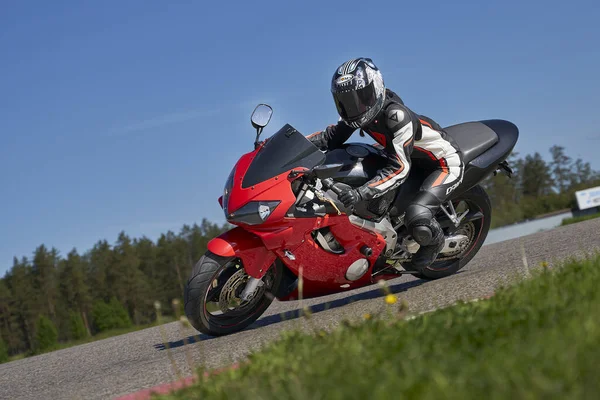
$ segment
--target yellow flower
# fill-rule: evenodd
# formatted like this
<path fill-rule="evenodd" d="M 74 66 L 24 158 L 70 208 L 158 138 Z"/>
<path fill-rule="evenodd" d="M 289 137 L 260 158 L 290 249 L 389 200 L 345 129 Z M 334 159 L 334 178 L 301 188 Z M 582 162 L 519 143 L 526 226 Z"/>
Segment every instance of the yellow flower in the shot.
<path fill-rule="evenodd" d="M 543 261 L 542 263 L 541 261 L 541 265 L 543 268 L 547 268 L 549 265 L 547 261 Z"/>
<path fill-rule="evenodd" d="M 368 313 L 367 313 L 363 315 L 363 317 L 366 321 L 367 320 L 371 319 L 371 315 Z"/>
<path fill-rule="evenodd" d="M 388 294 L 385 298 L 385 302 L 389 305 L 392 305 L 396 303 L 397 302 L 397 298 L 396 296 L 392 294 Z"/>

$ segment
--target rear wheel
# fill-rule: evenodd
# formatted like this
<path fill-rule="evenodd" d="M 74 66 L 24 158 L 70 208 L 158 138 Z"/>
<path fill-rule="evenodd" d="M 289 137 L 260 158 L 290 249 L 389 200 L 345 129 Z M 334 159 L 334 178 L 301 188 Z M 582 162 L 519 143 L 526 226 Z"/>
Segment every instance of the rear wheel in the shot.
<path fill-rule="evenodd" d="M 480 185 L 477 185 L 451 201 L 457 215 L 460 215 L 463 211 L 467 209 L 471 212 L 480 212 L 482 216 L 478 219 L 472 220 L 466 220 L 460 224 L 452 234 L 466 235 L 468 239 L 463 245 L 458 247 L 454 252 L 439 255 L 438 260 L 428 267 L 424 269 L 416 276 L 423 279 L 439 279 L 454 274 L 465 266 L 477 253 L 483 244 L 486 238 L 490 227 L 491 219 L 491 207 L 490 200 L 486 192 Z M 439 220 L 443 218 L 448 218 L 441 209 L 436 216 Z"/>
<path fill-rule="evenodd" d="M 253 297 L 246 301 L 240 299 L 241 294 L 244 289 L 249 278 L 243 267 L 241 259 L 233 257 L 221 257 L 208 251 L 195 265 L 185 290 L 185 312 L 189 321 L 194 328 L 203 333 L 214 336 L 219 336 L 233 333 L 242 330 L 258 319 L 269 306 L 274 298 L 271 293 L 276 292 L 282 276 L 281 266 L 276 262 L 271 266 L 262 280 L 263 284 L 256 289 Z"/>

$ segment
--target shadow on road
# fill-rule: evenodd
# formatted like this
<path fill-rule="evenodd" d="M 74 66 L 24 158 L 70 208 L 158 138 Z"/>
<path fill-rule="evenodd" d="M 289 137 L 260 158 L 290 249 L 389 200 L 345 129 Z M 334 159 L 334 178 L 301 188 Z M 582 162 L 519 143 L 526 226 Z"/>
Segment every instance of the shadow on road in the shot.
<path fill-rule="evenodd" d="M 343 298 L 314 305 L 309 307 L 310 312 L 313 314 L 337 308 L 359 301 L 369 300 L 383 296 L 383 291 L 379 288 L 356 294 Z M 302 316 L 302 308 L 293 310 L 265 317 L 258 320 L 241 332 L 243 332 L 264 327 L 282 322 L 296 319 Z M 164 343 L 160 343 L 153 346 L 159 350 L 164 350 L 168 348 L 177 348 L 185 345 L 218 338 L 218 337 L 201 334 L 190 336 L 186 339 Z M 388 288 L 391 293 L 399 293 L 427 282 L 426 280 L 417 279 L 413 281 L 391 285 Z"/>

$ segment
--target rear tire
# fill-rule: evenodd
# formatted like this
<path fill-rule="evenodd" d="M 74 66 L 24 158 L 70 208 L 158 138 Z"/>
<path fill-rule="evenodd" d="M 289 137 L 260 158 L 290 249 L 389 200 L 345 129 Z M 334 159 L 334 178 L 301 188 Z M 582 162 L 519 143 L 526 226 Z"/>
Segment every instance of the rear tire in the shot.
<path fill-rule="evenodd" d="M 492 211 L 489 196 L 480 185 L 477 185 L 452 200 L 453 204 L 462 201 L 466 201 L 471 207 L 476 206 L 483 215 L 481 219 L 473 221 L 476 229 L 475 234 L 476 238 L 465 251 L 463 256 L 457 260 L 437 261 L 430 266 L 422 270 L 419 274 L 415 274 L 418 278 L 432 280 L 449 276 L 457 272 L 470 262 L 480 249 L 485 241 L 491 224 L 491 215 Z"/>
<path fill-rule="evenodd" d="M 222 289 L 232 280 L 243 276 L 247 277 L 240 260 L 234 257 L 222 257 L 207 251 L 195 265 L 185 288 L 184 298 L 186 315 L 191 325 L 197 330 L 210 336 L 220 336 L 230 334 L 242 330 L 257 320 L 271 304 L 274 298 L 272 294 L 276 292 L 282 277 L 282 270 L 280 265 L 277 261 L 272 265 L 263 279 L 268 281 L 264 291 L 260 292 L 259 297 L 249 301 L 246 309 L 239 310 L 236 308 L 228 310 L 221 315 L 213 315 L 207 308 L 207 296 L 223 298 Z M 228 286 L 237 294 L 245 285 L 237 287 Z M 213 285 L 220 286 L 215 293 L 210 293 L 215 291 Z"/>

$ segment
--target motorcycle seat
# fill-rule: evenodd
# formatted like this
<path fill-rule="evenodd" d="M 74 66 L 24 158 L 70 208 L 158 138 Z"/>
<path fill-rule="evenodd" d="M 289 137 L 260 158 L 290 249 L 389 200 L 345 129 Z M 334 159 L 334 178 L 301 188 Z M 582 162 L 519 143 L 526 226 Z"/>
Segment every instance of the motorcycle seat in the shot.
<path fill-rule="evenodd" d="M 453 138 L 461 150 L 464 163 L 467 164 L 474 159 L 489 149 L 497 143 L 499 139 L 496 132 L 482 122 L 466 122 L 443 128 L 446 133 Z"/>

